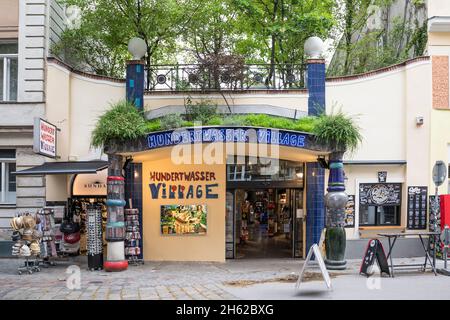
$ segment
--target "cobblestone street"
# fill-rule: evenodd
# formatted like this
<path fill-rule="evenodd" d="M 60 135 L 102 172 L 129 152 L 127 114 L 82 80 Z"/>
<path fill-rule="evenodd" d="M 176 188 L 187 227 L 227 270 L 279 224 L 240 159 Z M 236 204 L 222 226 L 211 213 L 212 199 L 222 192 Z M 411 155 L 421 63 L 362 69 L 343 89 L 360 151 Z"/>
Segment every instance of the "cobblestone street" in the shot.
<path fill-rule="evenodd" d="M 17 268 L 22 262 L 16 259 L 0 259 L 0 300 L 15 299 L 50 300 L 159 300 L 175 299 L 190 300 L 212 299 L 216 300 L 227 299 L 328 299 L 351 298 L 356 299 L 377 298 L 377 294 L 387 297 L 394 292 L 398 298 L 415 298 L 410 289 L 411 281 L 417 286 L 415 292 L 423 295 L 424 291 L 436 285 L 443 288 L 435 291 L 434 296 L 450 298 L 450 278 L 442 276 L 435 277 L 431 272 L 423 273 L 417 272 L 401 273 L 395 278 L 382 278 L 380 290 L 367 290 L 367 278 L 358 275 L 360 261 L 350 260 L 348 270 L 340 272 L 331 272 L 334 291 L 327 291 L 318 271 L 314 268 L 309 271 L 309 278 L 304 285 L 305 291 L 302 295 L 294 291 L 294 281 L 303 261 L 290 259 L 262 260 L 231 260 L 224 263 L 151 262 L 147 262 L 140 266 L 130 266 L 126 272 L 112 273 L 86 270 L 85 256 L 77 259 L 59 261 L 55 267 L 44 268 L 38 273 L 18 275 Z M 81 273 L 80 289 L 68 289 L 67 279 L 75 275 L 66 272 L 71 265 L 79 265 Z M 422 298 L 433 298 L 433 292 L 427 292 Z M 355 290 L 348 290 L 352 286 Z"/>

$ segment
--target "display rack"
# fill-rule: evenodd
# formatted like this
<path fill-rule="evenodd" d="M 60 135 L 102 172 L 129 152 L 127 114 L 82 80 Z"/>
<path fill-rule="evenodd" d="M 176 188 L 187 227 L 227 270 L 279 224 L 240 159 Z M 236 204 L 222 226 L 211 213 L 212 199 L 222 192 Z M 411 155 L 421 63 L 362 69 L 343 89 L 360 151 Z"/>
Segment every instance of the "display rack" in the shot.
<path fill-rule="evenodd" d="M 87 229 L 87 244 L 88 266 L 89 270 L 99 270 L 103 269 L 103 243 L 102 220 L 102 209 L 101 205 L 96 205 L 92 204 L 87 206 L 87 219 L 86 223 Z"/>
<path fill-rule="evenodd" d="M 38 214 L 32 215 L 29 213 L 23 213 L 11 219 L 10 224 L 13 230 L 12 240 L 15 242 L 12 248 L 12 255 L 24 258 L 24 262 L 23 266 L 20 266 L 16 269 L 19 275 L 25 272 L 29 274 L 40 271 L 40 262 L 37 257 L 40 256 L 41 252 L 40 243 L 42 234 L 39 227 L 42 220 Z"/>
<path fill-rule="evenodd" d="M 134 265 L 142 264 L 144 263 L 143 259 L 139 258 L 141 255 L 141 236 L 140 227 L 139 210 L 131 208 L 132 209 L 125 209 L 125 224 L 126 228 L 125 251 L 125 255 L 128 260 L 129 264 Z"/>
<path fill-rule="evenodd" d="M 38 260 L 36 256 L 29 256 L 25 257 L 24 266 L 18 267 L 17 270 L 19 275 L 20 275 L 24 272 L 31 274 L 34 272 L 40 272 L 41 270 L 39 266 L 40 265 L 40 261 Z M 33 257 L 33 260 L 30 260 L 30 257 Z"/>
<path fill-rule="evenodd" d="M 41 245 L 41 256 L 40 264 L 44 267 L 55 266 L 56 264 L 55 262 L 50 260 L 50 258 L 57 257 L 57 253 L 55 239 L 54 231 L 55 225 L 54 214 L 54 210 L 49 208 L 44 208 L 38 212 L 40 216 L 40 223 L 37 227 L 42 234 Z"/>

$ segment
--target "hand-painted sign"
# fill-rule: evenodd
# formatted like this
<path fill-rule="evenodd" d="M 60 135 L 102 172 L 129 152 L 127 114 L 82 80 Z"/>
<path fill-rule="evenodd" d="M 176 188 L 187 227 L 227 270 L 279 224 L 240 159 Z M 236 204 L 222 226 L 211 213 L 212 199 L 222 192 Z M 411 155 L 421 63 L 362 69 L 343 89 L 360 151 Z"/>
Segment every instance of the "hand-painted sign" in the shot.
<path fill-rule="evenodd" d="M 203 198 L 210 199 L 218 199 L 218 194 L 214 189 L 218 187 L 218 183 L 211 183 L 189 184 L 187 185 L 175 182 L 197 182 L 216 181 L 215 172 L 199 171 L 192 171 L 190 172 L 150 172 L 150 180 L 155 182 L 149 184 L 152 199 L 199 199 Z"/>
<path fill-rule="evenodd" d="M 58 130 L 56 126 L 44 120 L 39 118 L 35 118 L 34 123 L 34 138 L 33 151 L 39 154 L 52 158 L 56 158 L 56 140 L 57 130 Z"/>
<path fill-rule="evenodd" d="M 401 205 L 401 184 L 389 183 L 379 183 L 377 184 L 360 184 L 359 190 L 360 192 L 359 199 L 360 197 L 360 205 L 378 206 L 376 205 L 390 206 Z"/>
<path fill-rule="evenodd" d="M 306 141 L 307 135 L 302 133 L 272 129 L 258 128 L 228 128 L 224 127 L 216 128 L 204 128 L 186 128 L 172 131 L 158 132 L 149 134 L 147 138 L 148 148 L 153 149 L 172 146 L 179 144 L 205 143 L 220 142 L 226 143 L 235 142 L 269 144 L 291 147 L 302 148 L 306 148 Z"/>

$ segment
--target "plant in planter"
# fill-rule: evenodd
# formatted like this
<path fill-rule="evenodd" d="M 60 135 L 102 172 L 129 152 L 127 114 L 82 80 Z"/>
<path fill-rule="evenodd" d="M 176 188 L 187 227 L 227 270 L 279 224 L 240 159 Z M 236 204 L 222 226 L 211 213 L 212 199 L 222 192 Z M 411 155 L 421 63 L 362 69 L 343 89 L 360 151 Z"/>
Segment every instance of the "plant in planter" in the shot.
<path fill-rule="evenodd" d="M 144 136 L 147 130 L 147 124 L 142 114 L 133 104 L 126 101 L 121 101 L 111 104 L 110 109 L 103 114 L 99 119 L 92 133 L 91 141 L 92 147 L 102 147 L 113 141 L 122 141 L 133 140 L 138 138 Z"/>
<path fill-rule="evenodd" d="M 346 268 L 345 254 L 346 240 L 346 235 L 344 227 L 345 209 L 348 200 L 348 196 L 345 192 L 343 164 L 343 156 L 346 151 L 354 152 L 362 140 L 360 129 L 355 123 L 353 119 L 340 110 L 327 115 L 321 115 L 316 121 L 312 131 L 315 134 L 317 142 L 327 146 L 331 151 L 329 158 L 329 167 L 330 171 L 327 192 L 325 196 L 325 201 L 327 213 L 327 225 L 325 238 L 326 254 L 325 262 L 327 269 L 334 270 L 342 270 Z"/>

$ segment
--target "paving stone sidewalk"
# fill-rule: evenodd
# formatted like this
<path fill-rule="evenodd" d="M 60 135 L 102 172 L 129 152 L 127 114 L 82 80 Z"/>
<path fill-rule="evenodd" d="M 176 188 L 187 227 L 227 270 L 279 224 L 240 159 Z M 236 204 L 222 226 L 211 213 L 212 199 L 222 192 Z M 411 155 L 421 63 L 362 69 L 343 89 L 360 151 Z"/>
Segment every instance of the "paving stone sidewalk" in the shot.
<path fill-rule="evenodd" d="M 103 271 L 88 271 L 86 257 L 79 257 L 70 259 L 58 260 L 57 265 L 49 268 L 42 268 L 41 272 L 17 275 L 17 267 L 23 262 L 18 259 L 0 259 L 0 300 L 10 299 L 79 300 L 134 300 L 181 299 L 185 300 L 210 299 L 241 299 L 230 289 L 264 283 L 283 283 L 294 282 L 302 264 L 302 260 L 289 259 L 257 260 L 230 260 L 224 263 L 192 262 L 147 262 L 143 265 L 137 266 L 130 266 L 128 270 L 124 272 L 111 273 Z M 349 261 L 347 271 L 337 272 L 333 276 L 348 275 L 359 277 L 358 273 L 360 261 Z M 69 289 L 67 284 L 76 284 L 75 275 L 67 272 L 69 266 L 78 266 L 80 271 L 80 289 Z M 312 275 L 319 270 L 311 270 Z M 322 279 L 318 276 L 316 280 Z"/>

